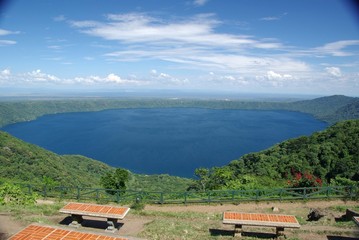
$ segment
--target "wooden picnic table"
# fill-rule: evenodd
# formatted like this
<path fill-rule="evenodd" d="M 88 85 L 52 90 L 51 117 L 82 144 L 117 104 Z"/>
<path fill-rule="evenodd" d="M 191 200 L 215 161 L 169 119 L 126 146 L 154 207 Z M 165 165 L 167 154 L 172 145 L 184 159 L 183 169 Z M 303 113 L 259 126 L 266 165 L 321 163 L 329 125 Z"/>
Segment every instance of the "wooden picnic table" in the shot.
<path fill-rule="evenodd" d="M 354 215 L 353 220 L 359 227 L 359 216 L 355 216 Z"/>
<path fill-rule="evenodd" d="M 74 231 L 75 230 L 64 229 L 56 227 L 36 225 L 37 224 L 32 224 L 27 227 L 9 238 L 9 240 L 31 240 L 29 239 L 36 240 L 57 240 L 61 239 L 72 240 L 86 239 L 88 240 L 92 239 L 101 240 L 128 240 L 128 238 L 106 235 L 102 235 L 93 233 Z"/>
<path fill-rule="evenodd" d="M 70 202 L 58 211 L 61 213 L 71 214 L 72 220 L 69 226 L 78 227 L 83 220 L 83 216 L 90 216 L 102 218 L 106 218 L 108 226 L 106 230 L 107 231 L 115 232 L 115 225 L 117 222 L 117 220 L 122 220 L 126 216 L 130 209 L 126 207 L 121 207 L 106 205 L 93 204 L 85 203 L 78 203 Z"/>
<path fill-rule="evenodd" d="M 291 215 L 271 214 L 252 213 L 230 212 L 223 212 L 223 224 L 230 224 L 235 225 L 234 234 L 236 236 L 241 237 L 242 233 L 242 226 L 247 226 L 270 227 L 276 227 L 276 233 L 277 237 L 284 236 L 284 228 L 300 228 L 300 225 L 295 217 Z"/>

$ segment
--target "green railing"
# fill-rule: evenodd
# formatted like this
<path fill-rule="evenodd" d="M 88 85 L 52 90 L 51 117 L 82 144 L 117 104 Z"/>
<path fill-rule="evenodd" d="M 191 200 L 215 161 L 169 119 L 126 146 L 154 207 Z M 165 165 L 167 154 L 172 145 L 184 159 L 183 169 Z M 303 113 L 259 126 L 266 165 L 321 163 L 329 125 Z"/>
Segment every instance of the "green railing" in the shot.
<path fill-rule="evenodd" d="M 73 200 L 82 201 L 96 201 L 102 203 L 107 202 L 128 203 L 140 200 L 146 203 L 156 203 L 160 204 L 177 203 L 192 203 L 231 202 L 233 203 L 242 201 L 289 200 L 294 200 L 325 199 L 340 198 L 349 200 L 359 198 L 359 188 L 356 186 L 331 186 L 319 187 L 297 188 L 264 189 L 242 190 L 232 190 L 214 191 L 198 192 L 194 191 L 178 192 L 153 192 L 128 190 L 124 191 L 98 188 L 71 187 L 65 186 L 54 186 L 23 184 L 18 184 L 26 193 L 36 193 L 44 198 L 52 198 Z"/>

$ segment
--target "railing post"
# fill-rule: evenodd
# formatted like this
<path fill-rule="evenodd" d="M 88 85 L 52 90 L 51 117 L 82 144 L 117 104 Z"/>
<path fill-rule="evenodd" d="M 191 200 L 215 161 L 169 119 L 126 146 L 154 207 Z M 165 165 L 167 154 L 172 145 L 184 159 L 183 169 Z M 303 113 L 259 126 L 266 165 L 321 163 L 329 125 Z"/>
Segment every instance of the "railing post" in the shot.
<path fill-rule="evenodd" d="M 259 191 L 260 190 L 256 189 L 256 195 L 255 200 L 258 201 L 259 197 Z"/>
<path fill-rule="evenodd" d="M 31 195 L 32 193 L 32 185 L 29 184 L 27 185 L 28 189 L 28 194 Z"/>
<path fill-rule="evenodd" d="M 328 199 L 330 198 L 331 188 L 332 187 L 328 186 L 327 187 L 326 195 Z"/>
<path fill-rule="evenodd" d="M 117 190 L 116 193 L 116 203 L 119 203 L 120 201 L 120 192 L 119 191 L 121 190 Z"/>
<path fill-rule="evenodd" d="M 160 192 L 160 204 L 163 204 L 164 203 L 164 199 L 163 192 Z"/>
<path fill-rule="evenodd" d="M 99 201 L 99 190 L 100 189 L 96 188 L 96 201 Z"/>
<path fill-rule="evenodd" d="M 76 199 L 79 200 L 80 200 L 80 188 L 81 187 L 77 186 L 77 194 Z"/>
<path fill-rule="evenodd" d="M 43 190 L 43 196 L 45 200 L 47 197 L 47 187 L 48 186 L 44 185 Z"/>
<path fill-rule="evenodd" d="M 307 195 L 306 192 L 307 188 L 305 187 L 303 191 L 303 199 L 307 199 Z"/>

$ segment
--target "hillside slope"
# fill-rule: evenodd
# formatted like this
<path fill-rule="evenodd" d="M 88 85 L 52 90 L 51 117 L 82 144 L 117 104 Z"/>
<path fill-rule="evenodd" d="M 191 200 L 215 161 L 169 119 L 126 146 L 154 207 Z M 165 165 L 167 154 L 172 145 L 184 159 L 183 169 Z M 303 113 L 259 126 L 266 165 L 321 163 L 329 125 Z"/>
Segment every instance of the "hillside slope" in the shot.
<path fill-rule="evenodd" d="M 321 132 L 317 132 L 308 137 L 305 136 L 285 141 L 261 152 L 247 154 L 223 167 L 215 167 L 211 169 L 196 169 L 199 179 L 194 187 L 205 189 L 233 189 L 275 187 L 281 187 L 297 173 L 313 175 L 328 183 L 335 179 L 343 182 L 359 181 L 359 120 L 346 120 L 338 123 Z"/>
<path fill-rule="evenodd" d="M 291 171 L 302 172 L 309 172 L 323 179 L 330 180 L 337 176 L 352 179 L 358 176 L 359 172 L 359 120 L 348 120 L 336 124 L 321 132 L 318 132 L 308 137 L 305 136 L 285 141 L 266 150 L 256 153 L 247 154 L 238 160 L 233 161 L 228 165 L 238 174 L 243 174 L 250 173 L 252 174 L 283 178 L 291 174 Z"/>
<path fill-rule="evenodd" d="M 0 180 L 38 184 L 50 183 L 56 185 L 72 186 L 91 187 L 100 187 L 100 178 L 108 172 L 115 169 L 102 162 L 78 155 L 59 155 L 32 144 L 27 143 L 14 137 L 7 133 L 0 131 Z M 127 184 L 127 189 L 135 190 L 156 191 L 185 191 L 192 182 L 191 179 L 177 177 L 165 174 L 157 175 L 147 175 L 130 173 L 130 180 Z"/>
<path fill-rule="evenodd" d="M 101 162 L 90 159 L 82 156 L 74 155 L 69 155 L 61 156 L 41 148 L 35 145 L 27 143 L 14 137 L 7 133 L 0 131 L 0 174 L 1 178 L 24 182 L 37 183 L 42 183 L 45 181 L 53 181 L 57 184 L 61 184 L 69 186 L 98 186 L 100 177 L 113 168 Z"/>
<path fill-rule="evenodd" d="M 357 119 L 359 118 L 359 98 L 349 97 L 341 95 L 335 95 L 333 96 L 323 97 L 310 100 L 300 101 L 294 102 L 289 104 L 289 110 L 293 110 L 308 113 L 312 115 L 318 119 L 331 123 L 333 123 L 344 120 Z"/>

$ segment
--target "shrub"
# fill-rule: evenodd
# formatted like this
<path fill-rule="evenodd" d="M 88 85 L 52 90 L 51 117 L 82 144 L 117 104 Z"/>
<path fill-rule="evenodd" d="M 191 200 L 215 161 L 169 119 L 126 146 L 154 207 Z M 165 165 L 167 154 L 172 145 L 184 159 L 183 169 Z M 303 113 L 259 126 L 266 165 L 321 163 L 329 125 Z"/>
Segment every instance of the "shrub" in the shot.
<path fill-rule="evenodd" d="M 4 183 L 4 184 L 0 186 L 0 205 L 30 205 L 35 204 L 36 200 L 36 195 L 34 194 L 26 194 L 17 186 L 12 184 L 6 183 Z"/>

